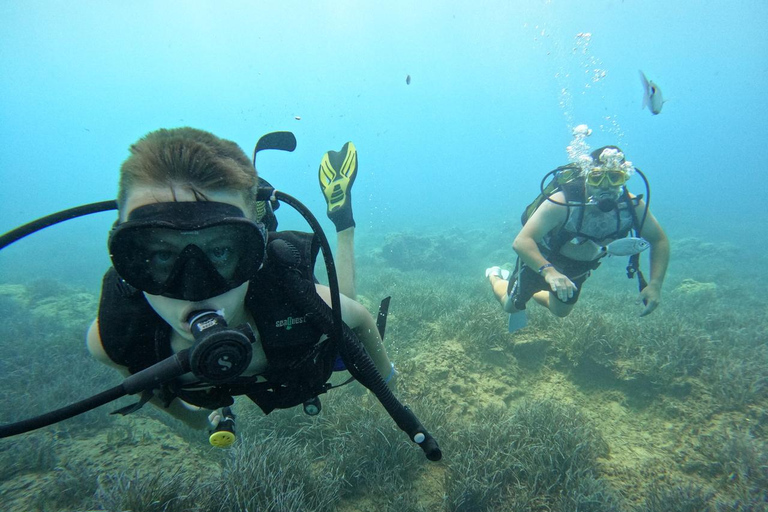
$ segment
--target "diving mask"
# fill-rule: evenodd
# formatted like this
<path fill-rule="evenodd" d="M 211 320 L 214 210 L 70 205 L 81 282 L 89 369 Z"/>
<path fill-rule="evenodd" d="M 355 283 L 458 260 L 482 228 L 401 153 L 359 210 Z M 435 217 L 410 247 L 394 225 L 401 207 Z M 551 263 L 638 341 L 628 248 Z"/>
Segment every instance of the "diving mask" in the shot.
<path fill-rule="evenodd" d="M 603 148 L 596 150 L 592 154 L 593 167 L 587 171 L 586 181 L 588 185 L 595 187 L 599 187 L 607 180 L 608 184 L 615 187 L 623 185 L 631 176 L 634 171 L 634 168 L 631 162 L 625 160 L 625 156 L 621 150 L 614 146 L 608 146 Z"/>
<path fill-rule="evenodd" d="M 260 268 L 264 259 L 267 238 L 263 225 L 246 218 L 240 209 L 230 204 L 213 202 L 167 202 L 138 207 L 129 214 L 127 221 L 117 224 L 111 231 L 108 244 L 113 266 L 122 279 L 135 288 L 150 294 L 190 301 L 198 301 L 220 295 L 239 286 L 253 277 Z"/>
<path fill-rule="evenodd" d="M 602 186 L 605 181 L 611 186 L 615 187 L 620 186 L 627 182 L 630 176 L 623 170 L 604 170 L 600 168 L 596 168 L 587 172 L 586 182 L 589 186 L 598 187 Z"/>

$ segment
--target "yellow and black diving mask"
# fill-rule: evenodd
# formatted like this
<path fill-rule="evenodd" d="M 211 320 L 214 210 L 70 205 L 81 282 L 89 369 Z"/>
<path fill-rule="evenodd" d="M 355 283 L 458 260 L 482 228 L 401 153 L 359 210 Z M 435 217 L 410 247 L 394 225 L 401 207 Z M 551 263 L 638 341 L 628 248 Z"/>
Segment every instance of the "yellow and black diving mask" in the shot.
<path fill-rule="evenodd" d="M 598 168 L 588 171 L 586 178 L 586 183 L 591 186 L 596 187 L 602 186 L 605 181 L 611 186 L 617 187 L 622 185 L 627 182 L 629 178 L 629 174 L 623 170 L 605 170 Z"/>
<path fill-rule="evenodd" d="M 126 221 L 115 225 L 110 233 L 108 245 L 113 266 L 122 279 L 135 288 L 150 294 L 190 301 L 199 301 L 222 294 L 239 286 L 254 277 L 263 263 L 266 246 L 266 233 L 263 225 L 247 218 L 240 209 L 230 204 L 214 202 L 169 202 L 146 205 L 133 210 Z"/>

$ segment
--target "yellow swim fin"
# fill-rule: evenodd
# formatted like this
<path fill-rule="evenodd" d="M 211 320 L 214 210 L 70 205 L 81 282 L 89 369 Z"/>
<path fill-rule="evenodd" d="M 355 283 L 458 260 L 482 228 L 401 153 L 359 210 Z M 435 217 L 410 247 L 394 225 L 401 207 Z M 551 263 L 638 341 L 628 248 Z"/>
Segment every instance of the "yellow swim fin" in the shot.
<path fill-rule="evenodd" d="M 340 151 L 329 151 L 323 155 L 319 169 L 319 182 L 328 207 L 327 212 L 329 217 L 334 223 L 338 232 L 355 225 L 352 214 L 351 195 L 351 189 L 356 177 L 358 165 L 357 152 L 354 145 L 351 141 L 344 144 Z"/>

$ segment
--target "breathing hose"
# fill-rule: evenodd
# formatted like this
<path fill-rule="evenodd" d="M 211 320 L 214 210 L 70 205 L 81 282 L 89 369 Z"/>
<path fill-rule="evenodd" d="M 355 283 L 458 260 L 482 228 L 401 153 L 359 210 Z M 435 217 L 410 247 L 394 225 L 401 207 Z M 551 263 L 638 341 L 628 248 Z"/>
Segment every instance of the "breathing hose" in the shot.
<path fill-rule="evenodd" d="M 409 438 L 420 446 L 429 460 L 436 461 L 442 459 L 442 454 L 436 441 L 426 430 L 412 411 L 397 400 L 379 373 L 369 355 L 361 345 L 356 335 L 342 322 L 341 313 L 340 294 L 330 245 L 319 223 L 312 213 L 301 203 L 290 195 L 277 191 L 271 188 L 260 188 L 258 195 L 259 200 L 275 199 L 287 203 L 302 215 L 311 227 L 319 242 L 328 274 L 332 305 L 330 307 L 316 294 L 314 282 L 303 278 L 297 269 L 298 255 L 297 249 L 287 242 L 280 240 L 269 243 L 268 254 L 288 270 L 284 272 L 286 288 L 296 305 L 312 313 L 309 318 L 321 329 L 331 334 L 337 341 L 341 356 L 350 373 L 376 396 L 401 430 L 408 434 Z"/>
<path fill-rule="evenodd" d="M 401 430 L 407 434 L 409 438 L 420 446 L 429 460 L 436 461 L 441 459 L 442 455 L 438 444 L 408 407 L 401 404 L 391 391 L 357 337 L 346 324 L 342 324 L 342 335 L 337 345 L 345 365 L 352 375 L 367 388 L 371 390 Z M 268 253 L 275 263 L 281 264 L 286 270 L 283 274 L 285 288 L 294 305 L 309 313 L 308 321 L 327 333 L 333 328 L 333 313 L 331 309 L 316 292 L 314 282 L 302 278 L 297 266 L 300 262 L 297 249 L 284 240 L 278 240 L 269 244 Z"/>
<path fill-rule="evenodd" d="M 188 350 L 183 350 L 150 367 L 126 378 L 121 384 L 89 398 L 42 415 L 10 424 L 0 425 L 0 439 L 24 433 L 54 424 L 78 415 L 106 404 L 124 396 L 135 394 L 182 375 L 190 371 Z"/>

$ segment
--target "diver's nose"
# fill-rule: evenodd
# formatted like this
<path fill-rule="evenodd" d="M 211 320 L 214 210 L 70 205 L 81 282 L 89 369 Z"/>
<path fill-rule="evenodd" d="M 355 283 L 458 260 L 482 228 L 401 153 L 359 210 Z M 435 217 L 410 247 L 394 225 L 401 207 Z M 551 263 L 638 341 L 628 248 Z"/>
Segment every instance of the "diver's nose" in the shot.
<path fill-rule="evenodd" d="M 174 285 L 177 294 L 186 300 L 199 301 L 221 294 L 226 285 L 226 281 L 217 271 L 202 250 L 195 245 L 191 245 L 185 248 L 181 256 L 178 270 L 175 274 Z"/>

